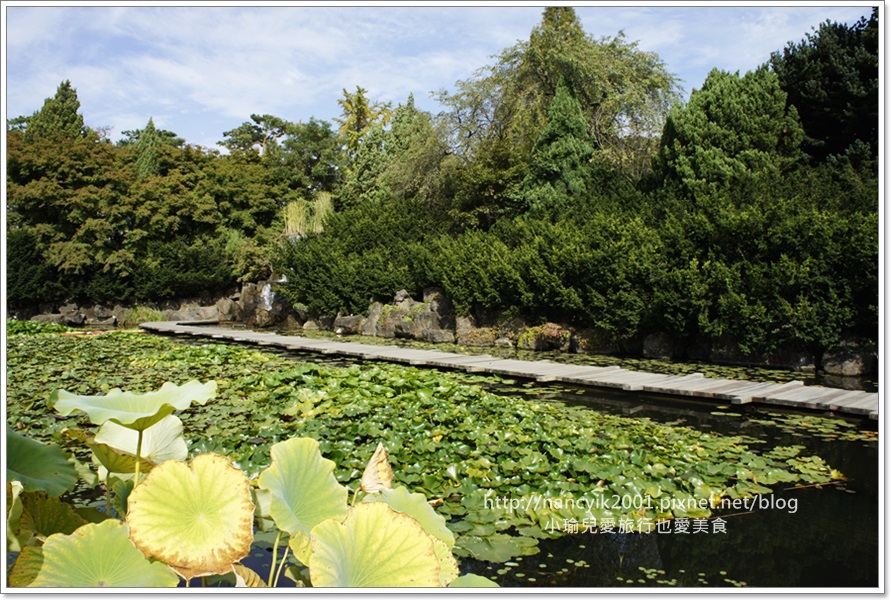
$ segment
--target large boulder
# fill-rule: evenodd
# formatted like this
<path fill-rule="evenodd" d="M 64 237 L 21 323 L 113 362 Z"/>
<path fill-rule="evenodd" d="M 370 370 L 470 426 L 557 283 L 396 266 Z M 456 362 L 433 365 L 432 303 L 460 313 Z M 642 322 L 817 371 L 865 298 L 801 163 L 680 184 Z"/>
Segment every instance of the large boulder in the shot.
<path fill-rule="evenodd" d="M 878 362 L 878 355 L 874 343 L 868 341 L 854 340 L 845 340 L 837 347 L 826 351 L 822 357 L 822 368 L 826 375 L 844 377 L 855 377 L 871 375 L 877 372 Z"/>
<path fill-rule="evenodd" d="M 663 360 L 670 360 L 675 357 L 677 344 L 675 339 L 667 333 L 663 332 L 657 332 L 644 337 L 642 353 L 644 358 Z"/>
<path fill-rule="evenodd" d="M 365 318 L 360 315 L 349 315 L 345 316 L 339 313 L 334 320 L 333 325 L 334 331 L 338 334 L 353 335 L 361 333 Z"/>

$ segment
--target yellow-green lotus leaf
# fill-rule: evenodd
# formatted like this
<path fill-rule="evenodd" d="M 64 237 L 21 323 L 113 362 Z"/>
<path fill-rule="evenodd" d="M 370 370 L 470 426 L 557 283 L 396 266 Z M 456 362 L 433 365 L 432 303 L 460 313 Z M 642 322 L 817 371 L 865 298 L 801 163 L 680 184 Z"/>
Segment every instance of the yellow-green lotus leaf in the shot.
<path fill-rule="evenodd" d="M 321 523 L 312 530 L 312 552 L 309 563 L 311 582 L 314 587 L 437 587 L 441 585 L 439 560 L 434 549 L 433 540 L 416 520 L 403 513 L 396 512 L 384 503 L 359 503 L 351 508 L 343 524 L 334 518 Z"/>
<path fill-rule="evenodd" d="M 419 522 L 429 534 L 440 540 L 450 549 L 455 545 L 455 535 L 446 525 L 445 518 L 437 513 L 429 503 L 423 493 L 410 493 L 403 485 L 392 489 L 382 489 L 379 495 L 367 496 L 363 501 L 368 502 L 382 501 L 398 512 L 404 512 Z"/>
<path fill-rule="evenodd" d="M 136 546 L 147 556 L 161 560 L 188 580 L 194 577 L 232 572 L 232 565 L 248 555 L 253 538 L 252 527 L 254 507 L 251 498 L 249 481 L 242 471 L 232 466 L 226 458 L 215 454 L 204 454 L 197 457 L 189 464 L 179 461 L 168 461 L 155 467 L 144 481 L 131 492 L 128 499 L 127 521 L 130 527 L 130 536 Z"/>
<path fill-rule="evenodd" d="M 8 582 L 10 587 L 25 587 L 31 584 L 38 575 L 43 564 L 43 552 L 41 547 L 37 546 L 24 546 L 21 550 L 8 574 Z"/>
<path fill-rule="evenodd" d="M 86 524 L 70 535 L 58 534 L 50 536 L 42 547 L 43 561 L 38 574 L 28 587 L 175 587 L 179 581 L 177 577 L 165 564 L 149 562 L 134 546 L 128 537 L 127 526 L 116 520 L 107 520 L 99 524 Z"/>
<path fill-rule="evenodd" d="M 104 396 L 76 395 L 63 390 L 56 390 L 50 397 L 48 404 L 62 415 L 68 415 L 77 410 L 86 413 L 93 424 L 102 425 L 109 420 L 137 431 L 147 429 L 176 410 L 185 410 L 195 401 L 202 405 L 215 396 L 217 385 L 214 380 L 203 384 L 193 379 L 180 387 L 168 381 L 157 391 L 140 394 L 125 392 L 117 388 L 111 390 Z"/>
<path fill-rule="evenodd" d="M 333 474 L 335 462 L 322 458 L 317 440 L 309 438 L 295 438 L 272 445 L 271 450 L 272 464 L 260 474 L 258 483 L 259 487 L 270 492 L 269 513 L 278 528 L 290 534 L 289 544 L 297 559 L 305 565 L 309 559 L 311 530 L 318 524 L 332 518 L 342 521 L 347 512 L 347 490 L 339 484 Z"/>
<path fill-rule="evenodd" d="M 500 587 L 498 584 L 485 577 L 474 574 L 467 574 L 457 578 L 447 586 L 450 588 L 471 588 Z"/>
<path fill-rule="evenodd" d="M 16 552 L 21 550 L 28 542 L 33 534 L 29 531 L 21 532 L 20 519 L 24 508 L 21 496 L 23 489 L 22 484 L 18 481 L 12 481 L 7 483 L 6 496 L 6 535 L 7 539 L 6 548 L 6 552 Z"/>
<path fill-rule="evenodd" d="M 160 464 L 168 460 L 185 460 L 188 455 L 188 449 L 184 438 L 182 421 L 176 415 L 169 415 L 143 431 L 143 437 L 140 456 L 142 462 L 141 471 L 148 472 L 151 466 Z M 114 469 L 100 460 L 107 471 L 105 474 L 100 468 L 100 476 L 107 476 L 107 472 L 123 473 L 132 473 L 135 469 L 135 459 L 139 433 L 134 430 L 109 421 L 102 425 L 95 437 L 95 443 L 104 445 L 132 459 L 129 465 L 117 465 Z M 115 470 L 115 469 L 129 466 L 129 470 Z"/>

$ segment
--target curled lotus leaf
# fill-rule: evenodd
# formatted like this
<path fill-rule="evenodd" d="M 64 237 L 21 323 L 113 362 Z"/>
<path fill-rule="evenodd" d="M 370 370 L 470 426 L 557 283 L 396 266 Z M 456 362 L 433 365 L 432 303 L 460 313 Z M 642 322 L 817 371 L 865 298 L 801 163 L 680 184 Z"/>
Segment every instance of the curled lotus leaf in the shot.
<path fill-rule="evenodd" d="M 363 473 L 360 484 L 362 490 L 367 493 L 372 494 L 378 493 L 387 489 L 392 489 L 394 476 L 392 469 L 389 463 L 389 455 L 383 444 L 379 443 L 374 453 L 368 463 Z"/>
<path fill-rule="evenodd" d="M 396 512 L 383 502 L 359 503 L 351 509 L 342 523 L 335 519 L 330 519 L 319 524 L 312 530 L 312 552 L 309 563 L 311 580 L 313 587 L 441 587 L 440 562 L 434 547 L 433 540 L 416 520 L 403 513 Z"/>
<path fill-rule="evenodd" d="M 178 582 L 177 576 L 164 564 L 147 560 L 134 546 L 128 537 L 127 527 L 119 521 L 111 519 L 98 524 L 88 524 L 81 527 L 70 535 L 56 534 L 49 537 L 42 548 L 43 559 L 36 577 L 28 587 L 175 587 Z"/>
<path fill-rule="evenodd" d="M 251 500 L 249 481 L 243 472 L 232 466 L 226 458 L 215 454 L 203 454 L 192 460 L 190 464 L 179 461 L 168 461 L 155 467 L 149 476 L 129 494 L 127 518 L 132 541 L 145 555 L 163 561 L 187 580 L 198 576 L 224 574 L 232 571 L 232 565 L 248 555 L 253 538 L 253 520 L 254 506 Z"/>
<path fill-rule="evenodd" d="M 66 416 L 77 410 L 86 413 L 93 424 L 100 425 L 110 421 L 138 431 L 147 429 L 176 410 L 185 410 L 195 401 L 202 405 L 215 396 L 217 385 L 214 380 L 203 384 L 193 379 L 182 386 L 167 382 L 158 390 L 142 394 L 113 389 L 103 396 L 76 395 L 64 390 L 56 390 L 49 398 L 49 406 Z"/>
<path fill-rule="evenodd" d="M 185 460 L 188 455 L 188 449 L 183 434 L 183 423 L 176 415 L 169 415 L 150 427 L 144 430 L 140 455 L 140 459 L 150 465 L 157 465 L 169 460 Z M 133 473 L 135 466 L 135 458 L 137 451 L 138 431 L 117 424 L 112 421 L 108 421 L 102 425 L 95 437 L 95 444 L 103 444 L 134 459 L 128 471 L 115 471 L 103 462 L 103 466 L 110 472 Z"/>

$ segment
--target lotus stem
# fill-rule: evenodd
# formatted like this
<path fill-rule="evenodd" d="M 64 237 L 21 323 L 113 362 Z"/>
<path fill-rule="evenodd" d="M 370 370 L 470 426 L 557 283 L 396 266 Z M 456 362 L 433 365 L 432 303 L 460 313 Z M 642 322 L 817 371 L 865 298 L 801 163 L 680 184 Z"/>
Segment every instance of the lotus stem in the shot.
<path fill-rule="evenodd" d="M 279 530 L 276 536 L 272 550 L 272 555 L 270 569 L 267 584 L 268 587 L 272 587 L 274 575 L 276 570 L 276 563 L 277 551 L 281 536 L 281 530 Z"/>
<path fill-rule="evenodd" d="M 141 428 L 138 432 L 137 444 L 136 453 L 135 474 L 134 479 L 134 488 L 139 484 L 141 461 L 141 451 L 143 439 L 143 431 Z"/>
<path fill-rule="evenodd" d="M 290 546 L 286 546 L 286 548 L 276 574 L 275 578 L 273 582 L 274 587 L 277 587 L 279 582 L 282 571 L 286 563 L 286 559 L 290 550 Z"/>

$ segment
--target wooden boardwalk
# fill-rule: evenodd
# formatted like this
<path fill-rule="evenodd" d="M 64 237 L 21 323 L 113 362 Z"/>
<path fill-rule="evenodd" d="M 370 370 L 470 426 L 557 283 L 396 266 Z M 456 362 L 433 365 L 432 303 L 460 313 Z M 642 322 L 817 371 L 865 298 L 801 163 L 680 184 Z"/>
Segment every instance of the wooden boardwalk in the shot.
<path fill-rule="evenodd" d="M 529 361 L 496 358 L 487 354 L 472 355 L 380 345 L 363 344 L 215 327 L 216 322 L 203 324 L 181 324 L 177 322 L 147 322 L 139 326 L 151 332 L 202 337 L 280 347 L 285 349 L 400 363 L 411 365 L 463 370 L 474 373 L 490 373 L 505 376 L 526 378 L 544 382 L 559 382 L 584 386 L 646 392 L 675 396 L 693 397 L 734 404 L 756 403 L 841 413 L 878 419 L 879 407 L 879 393 L 804 385 L 800 380 L 784 383 L 764 383 L 736 380 L 708 378 L 698 373 L 682 376 L 630 371 L 616 366 L 600 367 L 556 363 L 545 360 Z"/>

